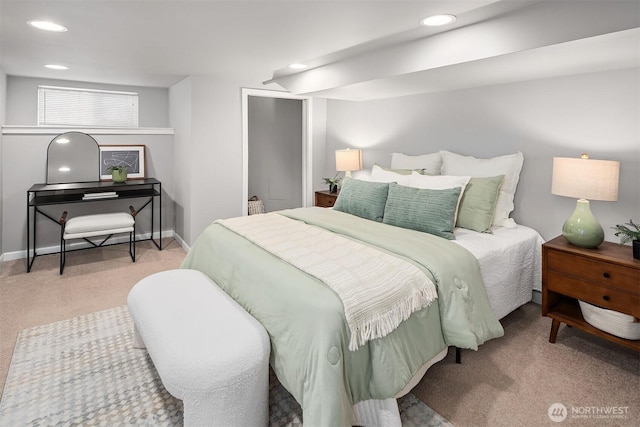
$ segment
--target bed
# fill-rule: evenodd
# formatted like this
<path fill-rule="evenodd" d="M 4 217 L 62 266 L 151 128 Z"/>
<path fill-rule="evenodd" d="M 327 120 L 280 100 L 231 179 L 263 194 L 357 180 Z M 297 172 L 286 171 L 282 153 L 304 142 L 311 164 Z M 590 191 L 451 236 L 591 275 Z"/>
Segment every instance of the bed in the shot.
<path fill-rule="evenodd" d="M 264 325 L 271 340 L 270 364 L 279 380 L 302 406 L 305 426 L 351 425 L 369 411 L 376 411 L 375 405 L 395 405 L 395 399 L 406 393 L 422 378 L 428 367 L 445 356 L 449 346 L 475 350 L 486 341 L 504 335 L 498 319 L 530 300 L 532 290 L 539 278 L 539 253 L 540 235 L 524 226 L 494 227 L 491 234 L 455 227 L 454 211 L 443 216 L 450 217 L 446 238 L 399 224 L 383 222 L 381 208 L 387 218 L 393 193 L 409 188 L 395 184 L 363 183 L 352 180 L 349 188 L 345 183 L 335 209 L 311 207 L 216 221 L 205 230 L 193 246 L 182 265 L 205 273 Z M 414 296 L 389 308 L 390 317 L 374 318 L 375 326 L 354 326 L 355 312 L 347 295 L 334 288 L 333 273 L 344 278 L 344 270 L 325 267 L 326 263 L 339 266 L 366 265 L 377 276 L 377 264 L 389 258 L 400 261 L 400 269 L 419 270 L 413 274 L 426 278 L 424 284 L 416 285 L 416 294 L 425 299 L 416 304 Z M 420 189 L 420 195 L 428 195 L 430 203 L 434 195 L 445 194 L 452 201 L 457 218 L 461 191 Z M 381 207 L 379 197 L 368 190 L 378 191 L 388 185 Z M 425 210 L 442 203 L 431 203 L 421 207 L 420 214 Z M 410 299 L 412 308 L 407 313 L 405 301 Z M 435 295 L 429 297 L 428 286 L 433 286 Z M 315 260 L 322 253 L 325 264 Z M 376 285 L 371 283 L 371 293 L 375 294 Z M 388 328 L 389 318 L 396 322 Z"/>
<path fill-rule="evenodd" d="M 532 290 L 541 290 L 541 250 L 544 240 L 535 229 L 521 225 L 511 228 L 495 227 L 491 234 L 479 233 L 457 227 L 454 231 L 456 238 L 453 242 L 462 246 L 468 250 L 478 259 L 487 294 L 494 314 L 500 319 L 532 300 Z"/>

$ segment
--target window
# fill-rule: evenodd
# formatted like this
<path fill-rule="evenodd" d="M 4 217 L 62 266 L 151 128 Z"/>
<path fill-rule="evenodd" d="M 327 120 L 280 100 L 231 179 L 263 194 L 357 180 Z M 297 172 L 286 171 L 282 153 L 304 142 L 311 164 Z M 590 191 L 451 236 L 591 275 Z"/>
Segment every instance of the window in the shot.
<path fill-rule="evenodd" d="M 85 126 L 108 127 L 138 127 L 138 93 L 45 86 L 38 86 L 38 126 Z"/>

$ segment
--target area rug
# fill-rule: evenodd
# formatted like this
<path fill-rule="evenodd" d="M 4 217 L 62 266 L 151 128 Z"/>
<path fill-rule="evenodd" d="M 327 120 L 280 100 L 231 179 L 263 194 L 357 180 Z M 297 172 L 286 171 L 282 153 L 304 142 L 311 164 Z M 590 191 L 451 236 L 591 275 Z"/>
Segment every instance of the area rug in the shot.
<path fill-rule="evenodd" d="M 64 426 L 75 425 L 182 426 L 183 403 L 169 394 L 165 389 L 146 351 L 132 348 L 132 322 L 126 306 L 115 308 L 24 330 L 19 333 L 0 405 L 0 426 Z M 299 405 L 271 372 L 270 379 L 270 426 L 291 426 L 302 425 L 302 411 Z M 449 422 L 411 394 L 398 400 L 403 426 L 452 426 Z"/>

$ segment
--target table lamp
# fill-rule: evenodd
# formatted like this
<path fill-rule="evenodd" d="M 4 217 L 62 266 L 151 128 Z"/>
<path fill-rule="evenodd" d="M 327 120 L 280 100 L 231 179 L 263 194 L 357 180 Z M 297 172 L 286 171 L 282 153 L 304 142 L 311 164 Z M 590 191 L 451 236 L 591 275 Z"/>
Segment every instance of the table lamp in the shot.
<path fill-rule="evenodd" d="M 585 153 L 579 158 L 565 158 L 557 157 L 553 158 L 552 194 L 568 197 L 578 198 L 576 209 L 563 225 L 562 233 L 568 242 L 576 246 L 587 248 L 597 248 L 604 240 L 604 231 L 590 210 L 589 200 L 612 201 L 617 201 L 618 196 L 619 162 L 615 161 L 589 159 L 589 155 Z"/>
<path fill-rule="evenodd" d="M 349 148 L 342 150 L 335 150 L 336 164 L 336 169 L 338 172 L 345 171 L 345 177 L 351 177 L 351 171 L 358 171 L 362 169 L 362 154 L 360 149 L 350 149 Z"/>

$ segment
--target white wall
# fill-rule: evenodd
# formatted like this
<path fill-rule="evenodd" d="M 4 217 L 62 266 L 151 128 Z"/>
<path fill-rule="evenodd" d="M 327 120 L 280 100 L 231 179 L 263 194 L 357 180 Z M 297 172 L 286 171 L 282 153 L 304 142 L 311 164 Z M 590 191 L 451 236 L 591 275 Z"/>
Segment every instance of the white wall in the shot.
<path fill-rule="evenodd" d="M 640 220 L 640 130 L 637 120 L 640 115 L 640 74 L 638 68 L 540 80 L 472 89 L 363 102 L 328 101 L 327 124 L 326 176 L 335 174 L 334 150 L 349 146 L 363 148 L 364 168 L 370 168 L 375 162 L 389 166 L 391 153 L 424 154 L 444 149 L 478 157 L 487 157 L 523 151 L 525 160 L 516 195 L 516 208 L 512 216 L 520 223 L 533 227 L 547 240 L 560 234 L 562 225 L 575 208 L 575 200 L 550 194 L 552 163 L 553 156 L 576 157 L 587 151 L 592 158 L 617 160 L 621 162 L 619 197 L 617 202 L 591 201 L 592 210 L 604 228 L 607 240 L 617 241 L 610 227 L 633 219 Z"/>

